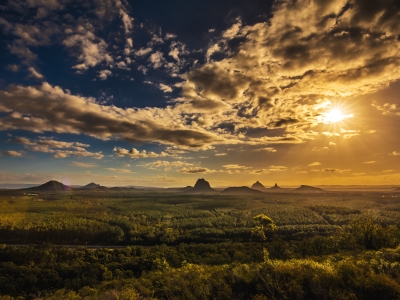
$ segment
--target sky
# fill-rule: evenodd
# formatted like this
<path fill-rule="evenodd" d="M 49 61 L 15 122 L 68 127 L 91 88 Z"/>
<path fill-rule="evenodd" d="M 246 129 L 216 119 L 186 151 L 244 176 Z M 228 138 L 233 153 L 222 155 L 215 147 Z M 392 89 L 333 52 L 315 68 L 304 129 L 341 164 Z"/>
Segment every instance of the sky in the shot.
<path fill-rule="evenodd" d="M 213 187 L 250 185 L 258 180 L 268 187 L 277 183 L 282 186 L 313 185 L 400 185 L 400 2 L 396 0 L 334 0 L 246 0 L 192 1 L 186 0 L 154 1 L 102 0 L 10 0 L 0 6 L 0 183 L 43 183 L 51 179 L 78 186 L 92 182 L 109 186 L 133 185 L 138 186 L 175 187 L 193 185 L 198 178 L 205 178 Z"/>

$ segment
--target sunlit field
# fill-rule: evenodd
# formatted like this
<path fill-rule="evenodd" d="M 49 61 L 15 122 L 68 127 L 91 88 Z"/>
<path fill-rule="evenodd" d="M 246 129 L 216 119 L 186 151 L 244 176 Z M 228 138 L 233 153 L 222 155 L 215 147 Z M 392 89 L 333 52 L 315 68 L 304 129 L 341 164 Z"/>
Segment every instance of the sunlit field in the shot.
<path fill-rule="evenodd" d="M 25 195 L 21 192 L 7 192 L 0 197 L 0 236 L 2 245 L 0 251 L 0 284 L 3 294 L 30 298 L 57 297 L 72 299 L 108 299 L 112 293 L 123 299 L 181 298 L 210 299 L 217 293 L 220 299 L 245 299 L 250 295 L 256 299 L 279 299 L 300 294 L 299 299 L 314 297 L 369 299 L 378 295 L 382 299 L 394 299 L 400 295 L 398 279 L 400 251 L 398 247 L 400 239 L 400 195 L 395 193 L 349 193 L 335 192 L 323 194 L 264 194 L 260 196 L 188 195 L 173 193 L 138 192 L 133 193 L 71 192 L 43 193 L 36 195 Z M 258 225 L 254 218 L 261 214 L 271 217 L 276 226 L 273 230 L 265 230 L 265 238 L 256 235 L 254 229 Z M 350 288 L 346 286 L 348 280 L 358 281 Z M 333 280 L 333 285 L 326 286 L 325 280 Z"/>

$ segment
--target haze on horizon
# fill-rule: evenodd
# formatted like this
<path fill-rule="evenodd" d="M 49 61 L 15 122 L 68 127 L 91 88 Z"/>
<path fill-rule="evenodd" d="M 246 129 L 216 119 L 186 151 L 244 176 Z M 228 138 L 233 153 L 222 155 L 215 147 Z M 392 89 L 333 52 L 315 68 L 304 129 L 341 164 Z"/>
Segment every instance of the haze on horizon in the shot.
<path fill-rule="evenodd" d="M 346 1 L 209 1 L 165 1 L 157 3 L 118 0 L 81 2 L 72 0 L 9 0 L 0 10 L 0 183 L 42 183 L 54 179 L 69 185 L 82 185 L 93 182 L 103 185 L 180 186 L 193 185 L 197 178 L 205 178 L 215 186 L 250 185 L 258 180 L 268 187 L 277 182 L 282 186 L 311 185 L 400 185 L 400 67 L 400 3 L 395 0 L 371 1 L 360 0 Z"/>

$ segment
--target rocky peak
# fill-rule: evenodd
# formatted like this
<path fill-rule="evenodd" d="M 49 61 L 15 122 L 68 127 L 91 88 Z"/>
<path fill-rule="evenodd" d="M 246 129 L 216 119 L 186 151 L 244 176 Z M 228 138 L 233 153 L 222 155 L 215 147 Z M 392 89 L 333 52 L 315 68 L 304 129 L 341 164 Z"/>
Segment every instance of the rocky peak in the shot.
<path fill-rule="evenodd" d="M 258 180 L 257 182 L 253 184 L 251 188 L 254 189 L 263 189 L 265 188 Z"/>
<path fill-rule="evenodd" d="M 200 179 L 198 179 L 194 187 L 194 188 L 199 189 L 209 189 L 211 188 L 209 182 L 205 180 L 202 178 Z"/>

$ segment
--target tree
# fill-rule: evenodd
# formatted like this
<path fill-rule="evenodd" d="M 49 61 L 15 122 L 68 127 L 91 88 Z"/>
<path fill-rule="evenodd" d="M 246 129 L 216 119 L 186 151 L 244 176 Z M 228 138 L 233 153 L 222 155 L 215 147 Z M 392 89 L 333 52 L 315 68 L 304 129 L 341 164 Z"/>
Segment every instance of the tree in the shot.
<path fill-rule="evenodd" d="M 252 234 L 257 237 L 261 240 L 262 248 L 262 253 L 264 253 L 264 243 L 266 240 L 266 232 L 270 230 L 275 230 L 276 226 L 273 220 L 269 217 L 263 214 L 256 215 L 258 216 L 253 217 L 254 223 L 255 225 L 252 230 Z"/>

